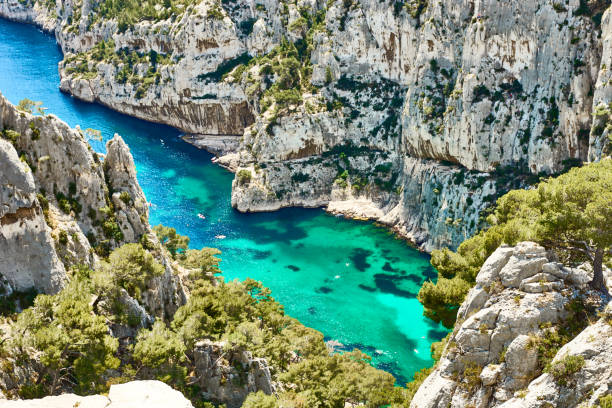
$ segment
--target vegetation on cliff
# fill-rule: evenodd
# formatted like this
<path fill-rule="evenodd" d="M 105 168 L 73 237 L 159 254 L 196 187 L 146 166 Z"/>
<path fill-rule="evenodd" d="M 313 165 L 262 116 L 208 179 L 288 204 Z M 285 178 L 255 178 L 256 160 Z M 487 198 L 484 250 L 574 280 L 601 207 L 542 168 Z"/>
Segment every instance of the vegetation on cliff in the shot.
<path fill-rule="evenodd" d="M 325 345 L 322 334 L 301 324 L 284 313 L 283 308 L 260 283 L 250 279 L 240 282 L 224 282 L 220 276 L 218 250 L 209 248 L 194 250 L 187 248 L 188 238 L 178 235 L 173 228 L 157 226 L 155 230 L 164 247 L 158 247 L 144 238 L 141 244 L 126 244 L 116 249 L 94 270 L 82 266 L 72 267 L 69 285 L 56 295 L 37 295 L 33 305 L 9 320 L 9 335 L 0 348 L 0 364 L 7 369 L 16 366 L 33 374 L 24 380 L 16 371 L 12 380 L 19 384 L 16 397 L 33 398 L 69 391 L 85 394 L 105 392 L 111 384 L 127 382 L 136 379 L 159 379 L 182 391 L 198 407 L 210 407 L 192 377 L 195 367 L 194 346 L 203 339 L 224 342 L 226 350 L 249 350 L 254 356 L 266 358 L 273 380 L 290 385 L 277 396 L 288 406 L 343 407 L 346 402 L 361 403 L 374 407 L 390 404 L 402 405 L 409 393 L 403 388 L 395 387 L 392 375 L 371 367 L 368 356 L 358 351 L 331 355 Z M 159 251 L 165 251 L 178 262 L 173 266 L 187 272 L 183 280 L 190 293 L 188 301 L 168 320 L 157 318 L 154 324 L 147 322 L 126 300 L 126 294 L 135 299 L 140 299 L 153 280 L 163 273 Z M 274 401 L 260 393 L 250 396 L 245 406 L 261 406 L 259 401 Z M 118 331 L 138 334 L 119 339 L 110 333 Z"/>
<path fill-rule="evenodd" d="M 526 190 L 513 190 L 498 199 L 495 209 L 487 218 L 489 227 L 462 243 L 455 252 L 448 249 L 432 251 L 431 263 L 438 271 L 437 282 L 426 282 L 420 290 L 418 298 L 425 307 L 425 315 L 449 328 L 453 326 L 458 309 L 468 291 L 475 283 L 476 275 L 487 258 L 503 243 L 513 245 L 521 241 L 535 241 L 556 253 L 565 264 L 577 264 L 588 260 L 593 265 L 594 275 L 592 286 L 601 291 L 605 291 L 602 272 L 602 264 L 610 259 L 610 248 L 612 244 L 612 234 L 609 223 L 612 218 L 612 160 L 606 159 L 574 169 L 558 177 L 544 180 L 534 188 Z"/>

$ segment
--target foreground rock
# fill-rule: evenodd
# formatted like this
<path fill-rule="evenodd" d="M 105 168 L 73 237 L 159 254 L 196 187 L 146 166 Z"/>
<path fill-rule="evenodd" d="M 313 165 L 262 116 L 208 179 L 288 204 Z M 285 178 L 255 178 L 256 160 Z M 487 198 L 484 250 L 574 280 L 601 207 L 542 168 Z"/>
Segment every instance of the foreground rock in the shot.
<path fill-rule="evenodd" d="M 133 381 L 124 384 L 112 385 L 107 396 L 98 395 L 92 396 L 80 396 L 73 394 L 68 394 L 46 397 L 41 399 L 12 401 L 0 401 L 0 407 L 7 408 L 129 408 L 193 408 L 192 404 L 179 392 L 160 381 Z"/>
<path fill-rule="evenodd" d="M 524 242 L 514 247 L 503 246 L 497 249 L 484 264 L 477 277 L 477 285 L 469 293 L 459 311 L 456 326 L 435 369 L 420 387 L 410 406 L 415 408 L 442 407 L 552 407 L 573 407 L 588 401 L 592 404 L 609 391 L 612 366 L 611 361 L 612 309 L 608 306 L 603 318 L 590 326 L 585 319 L 589 301 L 594 300 L 597 307 L 601 299 L 595 294 L 590 294 L 588 284 L 593 274 L 588 268 L 567 268 L 555 262 L 553 257 L 537 244 Z M 546 369 L 546 349 L 556 346 L 556 336 L 576 329 L 577 325 L 588 326 L 570 342 L 559 349 Z M 580 356 L 585 360 L 583 365 L 560 376 L 542 372 L 563 363 L 567 356 Z M 608 287 L 612 287 L 612 281 L 608 275 Z"/>

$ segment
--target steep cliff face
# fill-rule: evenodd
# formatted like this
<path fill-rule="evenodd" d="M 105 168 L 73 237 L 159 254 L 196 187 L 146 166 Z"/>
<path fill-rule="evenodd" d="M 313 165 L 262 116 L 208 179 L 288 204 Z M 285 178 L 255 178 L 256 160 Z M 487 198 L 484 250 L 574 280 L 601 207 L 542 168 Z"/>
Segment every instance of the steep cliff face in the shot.
<path fill-rule="evenodd" d="M 0 220 L 0 273 L 9 284 L 9 291 L 34 289 L 46 293 L 56 293 L 67 279 L 66 270 L 75 265 L 97 266 L 99 255 L 107 256 L 108 251 L 125 243 L 138 242 L 144 235 L 155 241 L 148 222 L 148 207 L 143 193 L 137 181 L 133 160 L 128 148 L 118 134 L 107 145 L 107 157 L 103 158 L 92 150 L 80 129 L 73 129 L 53 115 L 37 116 L 19 110 L 0 95 L 0 151 L 3 159 L 0 163 Z M 161 259 L 166 266 L 166 273 L 150 284 L 150 293 L 144 302 L 152 315 L 170 315 L 185 301 L 181 286 L 174 276 L 168 259 Z"/>
<path fill-rule="evenodd" d="M 574 407 L 586 402 L 592 407 L 598 399 L 609 392 L 610 354 L 612 350 L 609 340 L 612 327 L 610 323 L 610 306 L 604 311 L 600 320 L 595 317 L 595 310 L 603 307 L 599 295 L 591 292 L 587 284 L 592 278 L 590 267 L 568 268 L 554 261 L 554 257 L 536 244 L 524 241 L 515 247 L 501 246 L 489 257 L 478 274 L 476 287 L 471 290 L 459 311 L 455 329 L 448 339 L 442 357 L 431 374 L 420 387 L 411 403 L 411 407 L 499 407 Z M 612 275 L 606 270 L 607 287 L 612 287 Z"/>
<path fill-rule="evenodd" d="M 22 21 L 33 22 L 54 31 L 67 58 L 60 65 L 61 89 L 87 101 L 96 101 L 126 113 L 154 121 L 167 123 L 189 132 L 230 136 L 235 142 L 222 142 L 209 136 L 187 140 L 228 154 L 220 162 L 235 170 L 251 171 L 250 183 L 244 175 L 234 181 L 232 202 L 241 211 L 264 211 L 292 205 L 325 206 L 334 211 L 373 218 L 393 226 L 427 250 L 445 245 L 455 246 L 476 230 L 480 211 L 509 187 L 504 179 L 515 179 L 514 187 L 525 184 L 529 175 L 557 172 L 578 161 L 597 160 L 608 147 L 612 116 L 609 48 L 611 30 L 609 1 L 569 0 L 560 4 L 546 1 L 424 1 L 390 2 L 369 1 L 237 1 L 156 4 L 141 21 L 118 14 L 104 2 L 24 3 L 1 0 L 0 15 Z M 467 196 L 464 179 L 473 186 Z"/>
<path fill-rule="evenodd" d="M 14 148 L 6 140 L 0 140 L 0 255 L 0 271 L 7 284 L 6 292 L 11 292 L 15 290 L 23 291 L 33 287 L 46 292 L 55 292 L 60 289 L 65 278 L 65 270 L 54 249 L 53 242 L 44 219 L 41 209 L 36 200 L 34 180 L 26 164 L 20 161 Z"/>
<path fill-rule="evenodd" d="M 191 272 L 178 264 L 162 247 L 149 225 L 147 200 L 137 181 L 133 158 L 122 138 L 118 134 L 106 144 L 107 154 L 103 157 L 93 152 L 79 128 L 73 129 L 53 115 L 43 116 L 28 113 L 29 107 L 19 109 L 11 104 L 0 93 L 0 274 L 1 296 L 33 289 L 46 294 L 55 294 L 65 287 L 76 272 L 69 273 L 72 266 L 85 265 L 94 270 L 105 267 L 109 251 L 125 244 L 141 242 L 160 265 L 161 272 L 147 279 L 138 295 L 131 296 L 125 288 L 117 286 L 112 296 L 105 292 L 92 295 L 93 314 L 121 311 L 128 319 L 119 319 L 111 313 L 106 315 L 107 330 L 124 345 L 133 344 L 140 329 L 150 327 L 156 319 L 171 321 L 178 308 L 186 303 L 188 295 L 184 289 L 181 277 Z M 275 389 L 267 362 L 242 349 L 228 347 L 225 343 L 201 341 L 188 352 L 193 360 L 193 378 L 207 398 L 233 408 L 240 406 L 248 393 L 262 390 L 269 394 Z M 74 405 L 87 406 L 132 406 L 145 403 L 151 397 L 161 406 L 181 404 L 191 406 L 188 400 L 162 383 L 144 381 L 111 387 L 108 397 L 80 397 L 70 394 L 33 401 L 7 402 L 8 406 Z M 18 395 L 25 385 L 46 371 L 38 355 L 20 360 L 3 348 L 0 375 L 0 399 Z M 17 335 L 14 329 L 2 319 L 2 343 Z M 111 279 L 112 272 L 102 269 L 106 279 Z"/>

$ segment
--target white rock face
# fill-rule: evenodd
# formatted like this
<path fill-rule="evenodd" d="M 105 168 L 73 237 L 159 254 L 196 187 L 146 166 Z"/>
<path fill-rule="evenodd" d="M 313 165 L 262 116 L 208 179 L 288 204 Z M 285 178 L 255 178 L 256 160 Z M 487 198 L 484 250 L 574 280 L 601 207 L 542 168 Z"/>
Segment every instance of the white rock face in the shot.
<path fill-rule="evenodd" d="M 205 340 L 196 344 L 193 352 L 195 363 L 195 369 L 196 381 L 203 391 L 211 400 L 226 404 L 227 408 L 237 408 L 241 406 L 248 393 L 261 391 L 269 395 L 275 391 L 267 361 L 261 358 L 253 358 L 250 352 L 237 350 L 224 353 L 225 343 L 213 342 Z M 242 370 L 236 370 L 237 365 Z"/>
<path fill-rule="evenodd" d="M 36 191 L 32 173 L 25 163 L 21 162 L 13 146 L 7 141 L 0 139 L 0 273 L 7 282 L 11 290 L 24 291 L 32 288 L 49 293 L 55 293 L 62 287 L 65 279 L 64 265 L 60 261 L 54 249 L 54 244 L 38 203 L 36 199 Z"/>
<path fill-rule="evenodd" d="M 112 408 L 193 408 L 192 404 L 179 392 L 162 382 L 158 381 L 134 381 L 123 384 L 112 385 L 107 397 L 100 395 L 83 397 L 72 394 L 65 394 L 57 396 L 51 396 L 40 399 L 9 401 L 0 401 L 0 407 L 7 408 Z"/>
<path fill-rule="evenodd" d="M 518 175 L 558 172 L 570 161 L 598 160 L 607 151 L 612 119 L 611 45 L 612 31 L 610 3 L 570 0 L 562 4 L 543 0 L 515 1 L 415 1 L 398 2 L 367 0 L 337 2 L 280 0 L 222 2 L 217 17 L 208 16 L 213 3 L 202 0 L 173 20 L 143 21 L 121 32 L 115 20 L 99 19 L 91 26 L 86 12 L 94 8 L 89 2 L 70 0 L 49 9 L 38 3 L 26 6 L 15 0 L 0 0 L 0 15 L 53 29 L 67 59 L 60 64 L 61 89 L 78 97 L 151 121 L 166 123 L 190 133 L 204 133 L 192 142 L 228 156 L 219 161 L 234 169 L 257 169 L 250 183 L 233 183 L 232 203 L 239 211 L 268 211 L 288 206 L 326 206 L 330 211 L 382 221 L 427 250 L 447 245 L 454 247 L 477 229 L 480 211 L 510 187 L 505 183 Z M 314 88 L 300 95 L 304 102 L 279 115 L 276 126 L 269 125 L 276 114 L 262 112 L 258 92 L 272 79 L 260 77 L 257 65 L 234 81 L 222 78 L 246 55 L 261 56 L 271 51 L 284 38 L 295 41 L 305 38 L 306 30 L 298 27 L 301 7 L 325 13 L 322 25 L 311 34 L 310 66 Z M 113 41 L 115 50 L 125 49 L 147 55 L 151 50 L 172 60 L 156 67 L 158 79 L 133 83 L 120 78 L 126 63 L 89 60 L 90 74 L 79 73 L 72 54 L 90 50 L 101 40 Z M 337 166 L 344 151 L 352 167 L 344 181 L 334 183 L 342 173 Z M 138 62 L 133 71 L 142 78 L 147 74 L 149 62 Z M 343 107 L 328 108 L 338 101 Z"/>
<path fill-rule="evenodd" d="M 107 143 L 107 155 L 104 161 L 92 150 L 79 128 L 73 129 L 53 115 L 37 116 L 19 111 L 0 94 L 0 130 L 8 129 L 16 136 L 13 144 L 0 137 L 0 274 L 11 290 L 21 291 L 33 288 L 45 293 L 54 293 L 61 289 L 66 278 L 66 269 L 75 264 L 83 264 L 94 267 L 98 261 L 91 243 L 103 244 L 112 249 L 125 243 L 138 242 L 143 235 L 156 242 L 148 222 L 148 208 L 146 199 L 137 181 L 133 158 L 121 137 L 117 135 Z M 160 261 L 166 269 L 165 274 L 148 282 L 148 290 L 143 293 L 143 304 L 150 315 L 169 317 L 187 300 L 179 278 L 175 276 L 168 260 L 161 254 Z M 113 215 L 123 235 L 121 239 L 106 236 L 101 224 L 107 217 L 107 198 L 113 201 L 114 209 Z M 41 200 L 47 202 L 44 216 Z M 17 154 L 17 150 L 24 153 L 22 162 Z M 113 191 L 113 196 L 108 198 L 109 186 Z M 68 214 L 65 210 L 66 203 L 70 203 Z"/>
<path fill-rule="evenodd" d="M 169 386 L 159 381 L 134 381 L 128 383 L 111 386 L 108 397 L 110 403 L 107 408 L 129 408 L 133 407 L 162 408 L 170 407 L 183 408 L 193 408 L 191 402 L 184 397 L 180 392 L 173 389 Z"/>
<path fill-rule="evenodd" d="M 477 277 L 477 284 L 468 294 L 458 313 L 457 323 L 438 364 L 416 393 L 411 404 L 412 408 L 457 407 L 475 406 L 480 407 L 574 407 L 590 398 L 592 404 L 609 389 L 612 346 L 612 327 L 607 321 L 609 316 L 588 327 L 569 343 L 559 349 L 552 363 L 562 360 L 567 355 L 582 355 L 587 362 L 571 383 L 562 386 L 549 374 L 542 374 L 533 340 L 550 327 L 553 331 L 565 323 L 569 315 L 566 305 L 574 298 L 589 288 L 573 278 L 581 273 L 551 261 L 552 257 L 539 245 L 524 241 L 514 247 L 499 247 L 486 261 Z M 528 285 L 538 285 L 539 290 L 528 290 Z"/>
<path fill-rule="evenodd" d="M 525 395 L 513 398 L 500 406 L 504 408 L 529 408 L 554 406 L 560 408 L 582 406 L 598 406 L 599 398 L 610 394 L 612 387 L 612 327 L 610 321 L 612 314 L 612 307 L 609 305 L 605 313 L 605 317 L 590 325 L 575 338 L 560 349 L 553 360 L 552 364 L 558 363 L 568 356 L 578 356 L 584 358 L 584 366 L 574 373 L 566 384 L 562 384 L 551 375 L 546 373 L 537 378 L 530 383 Z"/>

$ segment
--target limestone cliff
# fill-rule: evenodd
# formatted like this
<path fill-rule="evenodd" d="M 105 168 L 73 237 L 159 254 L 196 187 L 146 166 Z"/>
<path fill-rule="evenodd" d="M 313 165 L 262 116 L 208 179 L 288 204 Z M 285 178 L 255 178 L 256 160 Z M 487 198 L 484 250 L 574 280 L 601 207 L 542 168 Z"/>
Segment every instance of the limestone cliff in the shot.
<path fill-rule="evenodd" d="M 121 137 L 117 135 L 107 143 L 107 157 L 103 158 L 92 150 L 80 128 L 73 129 L 53 115 L 41 116 L 18 110 L 0 94 L 0 192 L 0 274 L 8 282 L 9 290 L 23 291 L 33 288 L 40 292 L 56 293 L 67 278 L 66 272 L 71 266 L 82 264 L 94 267 L 98 261 L 98 254 L 105 256 L 112 249 L 125 243 L 137 242 L 145 235 L 154 240 L 148 221 L 148 205 L 137 180 L 132 157 Z M 165 275 L 152 284 L 150 290 L 156 293 L 146 305 L 153 315 L 171 314 L 185 301 L 179 284 L 168 265 Z"/>
<path fill-rule="evenodd" d="M 65 278 L 65 270 L 54 249 L 53 242 L 40 208 L 37 203 L 36 198 L 34 180 L 26 164 L 20 161 L 15 149 L 6 140 L 0 140 L 0 188 L 2 193 L 0 205 L 0 271 L 6 283 L 6 291 L 10 293 L 13 289 L 22 290 L 34 287 L 47 292 L 54 292 L 60 289 Z"/>
<path fill-rule="evenodd" d="M 121 16 L 105 3 L 80 0 L 56 2 L 0 0 L 0 16 L 34 23 L 54 32 L 67 58 L 60 65 L 61 89 L 87 101 L 94 101 L 148 120 L 170 124 L 190 133 L 205 133 L 187 140 L 228 154 L 220 162 L 243 175 L 233 183 L 233 203 L 240 211 L 263 211 L 288 206 L 327 206 L 330 210 L 378 220 L 392 226 L 427 250 L 447 245 L 455 246 L 478 228 L 480 211 L 508 188 L 527 185 L 540 173 L 555 173 L 582 160 L 597 160 L 608 148 L 612 120 L 609 46 L 612 26 L 609 0 L 525 1 L 372 1 L 247 0 L 183 2 L 171 6 L 157 1 L 144 18 L 129 18 L 129 9 Z"/>
<path fill-rule="evenodd" d="M 609 304 L 598 321 L 594 311 L 605 306 L 597 293 L 591 292 L 587 284 L 592 278 L 590 267 L 568 268 L 554 261 L 554 256 L 538 245 L 524 241 L 515 247 L 501 246 L 489 257 L 478 274 L 476 283 L 459 310 L 457 323 L 434 370 L 420 387 L 411 403 L 413 408 L 442 407 L 574 407 L 584 403 L 593 407 L 598 399 L 610 393 L 610 355 L 612 348 L 610 343 L 612 310 Z M 612 288 L 612 274 L 607 270 L 607 286 Z"/>
<path fill-rule="evenodd" d="M 108 332 L 126 344 L 134 341 L 139 329 L 148 327 L 157 319 L 171 320 L 176 310 L 188 300 L 181 276 L 190 272 L 179 265 L 164 250 L 149 226 L 147 201 L 137 181 L 133 159 L 127 146 L 119 135 L 107 142 L 105 156 L 94 153 L 80 128 L 73 129 L 53 115 L 33 115 L 28 107 L 19 109 L 11 104 L 0 93 L 0 278 L 1 296 L 32 290 L 53 295 L 65 286 L 69 279 L 71 266 L 84 265 L 96 270 L 111 250 L 124 244 L 142 242 L 163 268 L 161 274 L 147 280 L 143 291 L 135 299 L 122 287 L 114 299 L 102 294 L 95 296 L 92 303 L 99 313 L 119 308 L 129 317 L 128 322 L 112 318 L 107 319 Z M 223 403 L 232 408 L 240 406 L 249 392 L 263 391 L 269 394 L 275 389 L 267 362 L 242 349 L 233 349 L 220 342 L 201 341 L 188 353 L 193 364 L 191 380 L 198 384 L 207 399 Z M 78 402 L 82 406 L 133 406 L 153 397 L 160 407 L 182 403 L 186 407 L 191 405 L 182 395 L 161 383 L 144 381 L 111 387 L 108 397 L 80 397 L 68 394 L 35 401 L 0 402 L 0 406 L 72 406 Z M 22 360 L 3 349 L 0 358 L 0 399 L 7 396 L 14 397 L 22 386 L 44 370 L 37 358 Z M 0 343 L 4 343 L 8 336 L 18 336 L 0 316 Z"/>

